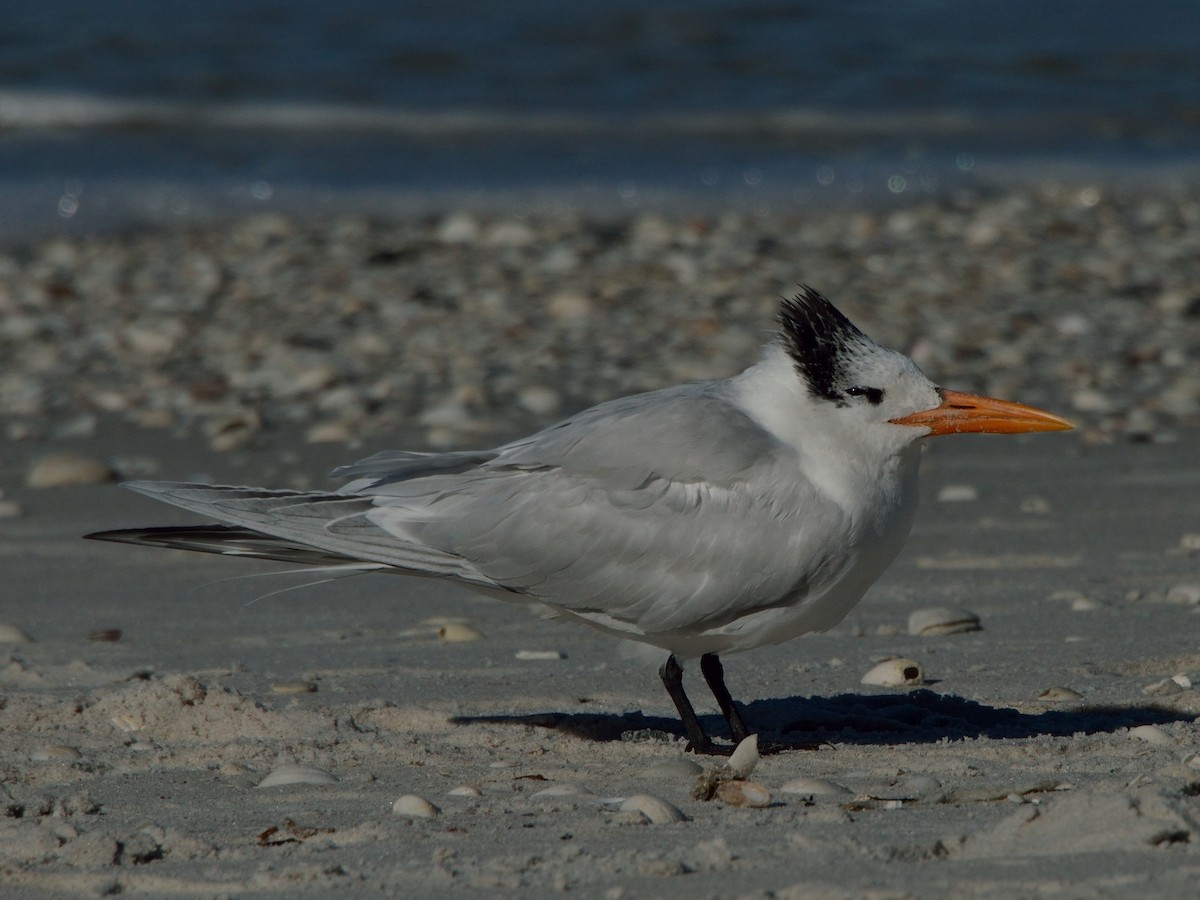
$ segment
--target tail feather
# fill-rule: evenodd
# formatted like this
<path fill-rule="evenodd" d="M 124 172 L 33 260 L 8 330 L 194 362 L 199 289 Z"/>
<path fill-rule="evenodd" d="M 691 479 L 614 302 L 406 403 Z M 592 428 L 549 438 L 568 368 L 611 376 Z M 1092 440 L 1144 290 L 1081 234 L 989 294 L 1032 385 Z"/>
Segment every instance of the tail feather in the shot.
<path fill-rule="evenodd" d="M 363 563 L 352 558 L 274 537 L 236 526 L 211 525 L 205 526 L 152 527 L 97 532 L 84 535 L 86 539 L 209 553 L 279 561 L 309 566 L 338 566 L 356 564 L 368 569 L 388 567 L 382 564 Z"/>
<path fill-rule="evenodd" d="M 275 539 L 291 548 L 306 547 L 320 554 L 335 557 L 341 565 L 348 561 L 362 561 L 400 568 L 411 574 L 452 578 L 475 586 L 495 590 L 504 590 L 460 556 L 384 531 L 366 515 L 376 507 L 370 496 L 183 483 L 140 481 L 123 485 L 137 492 L 239 528 L 236 534 L 203 528 L 190 529 L 197 545 L 184 548 L 228 554 L 228 549 L 212 550 L 199 545 L 216 537 L 218 545 L 244 549 L 251 546 L 241 542 L 254 535 L 260 540 Z M 128 533 L 142 537 L 163 531 L 156 529 L 141 529 Z M 279 546 L 272 543 L 268 552 L 278 552 Z M 287 561 L 302 561 L 289 554 Z M 100 539 L 120 540 L 113 536 Z"/>

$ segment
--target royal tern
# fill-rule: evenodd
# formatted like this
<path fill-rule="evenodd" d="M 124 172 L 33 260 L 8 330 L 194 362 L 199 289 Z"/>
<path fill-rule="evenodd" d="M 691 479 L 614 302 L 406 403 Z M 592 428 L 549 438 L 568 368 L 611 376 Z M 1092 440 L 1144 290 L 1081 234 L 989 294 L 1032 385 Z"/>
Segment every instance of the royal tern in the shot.
<path fill-rule="evenodd" d="M 434 453 L 391 451 L 333 470 L 332 477 L 351 479 L 338 491 L 298 491 L 166 482 L 132 482 L 126 487 L 224 523 L 217 526 L 137 529 L 96 533 L 91 538 L 328 566 L 354 564 L 360 569 L 445 578 L 502 599 L 540 606 L 545 612 L 668 651 L 660 673 L 695 751 L 714 750 L 683 688 L 680 660 L 696 658 L 737 743 L 749 733 L 724 683 L 720 655 L 777 643 L 838 624 L 899 552 L 915 520 L 920 442 L 926 436 L 971 432 L 1014 433 L 1070 429 L 1070 422 L 1024 405 L 942 389 L 926 378 L 911 359 L 870 340 L 818 292 L 807 287 L 781 305 L 778 333 L 754 366 L 729 379 L 686 384 L 602 403 L 529 437 L 489 450 Z"/>

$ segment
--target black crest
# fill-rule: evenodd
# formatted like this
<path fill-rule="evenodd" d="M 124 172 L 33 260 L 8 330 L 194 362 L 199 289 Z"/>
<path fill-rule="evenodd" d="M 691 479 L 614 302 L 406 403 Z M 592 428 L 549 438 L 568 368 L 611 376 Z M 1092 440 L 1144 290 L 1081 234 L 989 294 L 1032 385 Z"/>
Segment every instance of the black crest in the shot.
<path fill-rule="evenodd" d="M 854 357 L 874 347 L 874 343 L 854 325 L 821 294 L 807 285 L 802 285 L 800 293 L 782 303 L 779 316 L 783 346 L 793 360 L 798 373 L 803 377 L 812 395 L 846 406 L 844 392 L 852 383 L 847 370 Z"/>

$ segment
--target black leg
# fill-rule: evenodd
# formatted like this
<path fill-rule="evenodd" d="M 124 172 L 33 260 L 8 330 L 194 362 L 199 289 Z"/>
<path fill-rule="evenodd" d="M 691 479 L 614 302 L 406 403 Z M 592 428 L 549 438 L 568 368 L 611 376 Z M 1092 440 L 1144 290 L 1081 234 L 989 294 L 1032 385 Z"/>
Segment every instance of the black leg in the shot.
<path fill-rule="evenodd" d="M 711 753 L 712 744 L 699 722 L 692 705 L 685 692 L 682 682 L 682 668 L 676 658 L 672 653 L 660 669 L 659 674 L 679 714 L 688 736 L 690 749 L 698 753 Z"/>
<path fill-rule="evenodd" d="M 701 671 L 729 725 L 733 741 L 736 745 L 750 735 L 724 682 L 723 667 L 717 654 L 706 654 L 701 657 L 700 665 Z"/>

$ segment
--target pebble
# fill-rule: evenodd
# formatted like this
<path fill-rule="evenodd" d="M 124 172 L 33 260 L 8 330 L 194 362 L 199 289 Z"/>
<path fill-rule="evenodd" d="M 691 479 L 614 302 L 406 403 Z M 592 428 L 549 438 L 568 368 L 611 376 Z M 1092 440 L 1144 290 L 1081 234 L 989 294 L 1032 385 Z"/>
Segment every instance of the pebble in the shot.
<path fill-rule="evenodd" d="M 412 794 L 405 794 L 398 798 L 392 805 L 392 814 L 410 818 L 432 818 L 440 814 L 441 810 L 425 798 Z"/>
<path fill-rule="evenodd" d="M 765 787 L 757 783 L 745 780 L 729 780 L 717 786 L 716 795 L 721 801 L 731 806 L 754 808 L 760 808 L 768 806 L 771 801 L 770 793 Z"/>
<path fill-rule="evenodd" d="M 32 488 L 44 488 L 96 484 L 110 482 L 116 479 L 116 474 L 108 464 L 96 457 L 74 452 L 65 451 L 48 454 L 35 461 L 30 467 L 26 476 L 26 485 Z"/>
<path fill-rule="evenodd" d="M 906 658 L 895 658 L 881 661 L 861 677 L 861 684 L 886 687 L 916 686 L 924 683 L 924 675 L 922 667 L 916 661 Z"/>
<path fill-rule="evenodd" d="M 968 484 L 948 484 L 941 487 L 936 496 L 937 502 L 948 503 L 973 502 L 979 499 L 978 489 Z"/>
<path fill-rule="evenodd" d="M 8 624 L 0 623 L 0 643 L 27 643 L 32 642 L 32 638 L 23 630 L 18 627 Z"/>
<path fill-rule="evenodd" d="M 1200 533 L 1185 533 L 1180 540 L 1180 547 L 1185 550 L 1200 550 Z"/>
<path fill-rule="evenodd" d="M 936 607 L 917 610 L 910 614 L 908 621 L 908 633 L 912 635 L 935 636 L 977 631 L 981 630 L 981 621 L 977 614 L 963 609 Z"/>
<path fill-rule="evenodd" d="M 638 794 L 629 797 L 622 801 L 619 808 L 623 812 L 629 812 L 640 814 L 644 821 L 650 824 L 667 824 L 686 821 L 687 817 L 680 809 L 665 800 L 650 794 Z"/>
<path fill-rule="evenodd" d="M 320 785 L 336 783 L 338 779 L 331 772 L 317 767 L 297 764 L 280 764 L 273 769 L 268 774 L 257 786 L 262 788 L 298 784 L 307 784 Z"/>

